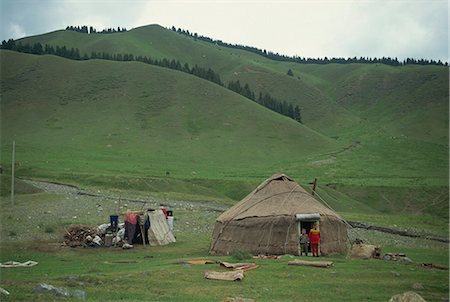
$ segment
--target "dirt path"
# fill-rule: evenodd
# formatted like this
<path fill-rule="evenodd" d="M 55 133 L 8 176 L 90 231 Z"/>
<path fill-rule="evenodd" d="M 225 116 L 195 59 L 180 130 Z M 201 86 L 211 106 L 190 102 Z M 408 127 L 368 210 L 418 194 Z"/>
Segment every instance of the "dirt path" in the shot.
<path fill-rule="evenodd" d="M 229 208 L 228 206 L 214 203 L 212 202 L 202 202 L 186 201 L 166 199 L 160 199 L 153 197 L 140 198 L 138 197 L 135 198 L 131 197 L 117 196 L 110 192 L 103 192 L 99 191 L 95 192 L 85 190 L 71 185 L 56 183 L 33 180 L 25 179 L 21 179 L 24 181 L 46 192 L 65 195 L 78 195 L 111 200 L 115 200 L 125 202 L 129 202 L 169 207 L 176 209 L 198 210 L 222 212 Z"/>
<path fill-rule="evenodd" d="M 430 235 L 415 233 L 409 231 L 396 229 L 387 227 L 372 225 L 370 224 L 357 221 L 347 221 L 353 228 L 357 228 L 382 232 L 392 234 L 398 235 L 406 237 L 418 238 L 422 238 L 446 243 L 450 243 L 449 238 L 438 237 L 433 235 Z"/>

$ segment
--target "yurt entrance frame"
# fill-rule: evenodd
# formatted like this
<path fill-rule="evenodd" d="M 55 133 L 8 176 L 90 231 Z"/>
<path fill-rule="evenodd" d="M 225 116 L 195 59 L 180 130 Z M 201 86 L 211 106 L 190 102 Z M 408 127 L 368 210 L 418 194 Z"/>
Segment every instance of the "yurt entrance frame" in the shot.
<path fill-rule="evenodd" d="M 296 218 L 298 229 L 298 236 L 302 235 L 301 234 L 301 231 L 303 228 L 306 229 L 306 234 L 308 234 L 315 224 L 319 225 L 320 221 L 320 214 L 318 213 L 313 213 L 311 214 L 296 214 Z M 300 254 L 300 243 L 298 239 L 298 246 L 299 256 Z M 310 250 L 311 246 L 309 246 L 308 250 Z"/>

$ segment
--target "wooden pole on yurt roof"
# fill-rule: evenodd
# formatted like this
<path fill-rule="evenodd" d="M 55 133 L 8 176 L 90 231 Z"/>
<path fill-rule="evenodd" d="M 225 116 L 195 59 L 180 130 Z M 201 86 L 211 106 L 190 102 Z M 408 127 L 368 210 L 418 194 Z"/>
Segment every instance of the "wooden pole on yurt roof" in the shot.
<path fill-rule="evenodd" d="M 313 185 L 312 190 L 312 191 L 311 195 L 314 196 L 316 192 L 317 178 L 314 178 L 313 182 L 312 182 L 308 184 L 312 184 Z"/>

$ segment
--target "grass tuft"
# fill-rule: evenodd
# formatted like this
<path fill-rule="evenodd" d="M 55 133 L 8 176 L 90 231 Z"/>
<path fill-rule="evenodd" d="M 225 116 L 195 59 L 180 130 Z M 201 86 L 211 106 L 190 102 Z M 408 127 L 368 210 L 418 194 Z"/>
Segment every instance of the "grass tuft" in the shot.
<path fill-rule="evenodd" d="M 242 260 L 247 260 L 252 259 L 252 254 L 247 251 L 241 250 L 237 250 L 232 254 L 233 259 L 241 261 Z"/>

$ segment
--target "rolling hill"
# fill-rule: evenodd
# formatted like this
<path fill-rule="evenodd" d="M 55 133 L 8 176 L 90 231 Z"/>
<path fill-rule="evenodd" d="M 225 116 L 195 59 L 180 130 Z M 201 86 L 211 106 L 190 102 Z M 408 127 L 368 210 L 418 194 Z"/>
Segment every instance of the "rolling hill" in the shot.
<path fill-rule="evenodd" d="M 324 183 L 343 185 L 342 190 L 370 203 L 373 197 L 362 198 L 358 187 L 377 188 L 389 187 L 420 191 L 425 186 L 436 188 L 437 196 L 448 183 L 448 68 L 441 66 L 409 66 L 394 67 L 381 64 L 332 64 L 320 65 L 273 61 L 254 53 L 205 42 L 153 25 L 113 34 L 86 34 L 64 30 L 22 39 L 16 42 L 79 48 L 81 54 L 95 52 L 120 53 L 178 60 L 182 63 L 210 68 L 219 73 L 225 84 L 232 80 L 248 83 L 255 93 L 264 92 L 302 107 L 303 125 L 264 108 L 247 99 L 220 86 L 181 72 L 136 62 L 119 62 L 100 60 L 74 61 L 52 56 L 38 56 L 1 51 L 2 83 L 2 154 L 9 154 L 11 139 L 18 141 L 18 155 L 22 160 L 19 174 L 82 183 L 113 184 L 118 187 L 132 186 L 142 190 L 190 192 L 194 195 L 238 199 L 254 185 L 276 171 L 284 171 L 305 184 L 316 176 Z M 288 69 L 293 70 L 294 76 L 286 75 Z M 152 183 L 138 180 L 141 178 L 151 179 Z"/>
<path fill-rule="evenodd" d="M 181 72 L 135 62 L 125 63 L 98 60 L 74 61 L 52 56 L 38 56 L 6 51 L 2 51 L 2 141 L 17 140 L 17 157 L 23 166 L 50 171 L 73 173 L 97 173 L 151 176 L 164 176 L 166 172 L 175 177 L 219 178 L 262 173 L 266 170 L 276 170 L 294 158 L 304 162 L 317 153 L 331 152 L 339 148 L 339 144 L 293 120 L 275 113 L 247 99 L 220 86 Z"/>
<path fill-rule="evenodd" d="M 430 117 L 429 110 L 433 115 L 435 108 L 427 108 L 430 103 L 437 107 L 436 111 L 441 111 L 448 107 L 448 68 L 441 66 L 412 66 L 394 67 L 381 64 L 374 65 L 362 64 L 338 64 L 316 65 L 274 61 L 256 54 L 239 49 L 229 48 L 195 39 L 172 31 L 157 25 L 149 25 L 124 32 L 112 34 L 87 34 L 64 30 L 18 40 L 22 43 L 40 43 L 78 48 L 81 54 L 90 54 L 94 52 L 119 53 L 179 60 L 180 62 L 213 69 L 221 75 L 225 82 L 238 79 L 243 83 L 248 83 L 256 93 L 269 92 L 279 98 L 301 106 L 303 110 L 303 117 L 305 124 L 324 134 L 334 136 L 348 128 L 359 127 L 370 116 L 377 122 L 381 116 L 388 120 L 397 120 L 397 113 L 408 110 L 408 116 L 422 117 L 436 121 L 432 128 L 448 139 L 448 118 L 443 115 Z M 417 129 L 409 132 L 428 137 L 429 131 Z M 286 75 L 288 68 L 295 72 L 293 78 Z M 385 110 L 375 109 L 374 102 Z M 410 121 L 406 120 L 402 126 L 410 126 Z M 374 112 L 367 113 L 368 108 Z M 422 119 L 417 123 L 422 125 Z"/>

